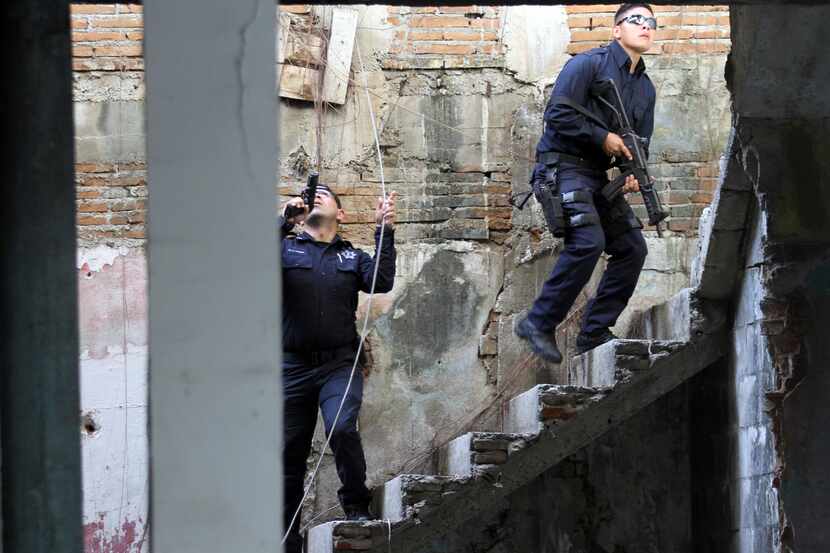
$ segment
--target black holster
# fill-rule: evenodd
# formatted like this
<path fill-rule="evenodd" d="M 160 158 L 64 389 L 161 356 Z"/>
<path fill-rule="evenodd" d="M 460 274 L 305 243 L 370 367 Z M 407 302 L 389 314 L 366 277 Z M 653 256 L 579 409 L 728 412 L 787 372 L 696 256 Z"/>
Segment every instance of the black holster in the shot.
<path fill-rule="evenodd" d="M 559 192 L 558 169 L 556 164 L 545 164 L 545 169 L 535 175 L 531 184 L 535 198 L 539 203 L 541 207 L 548 226 L 554 237 L 563 237 L 565 234 L 566 220 L 562 204 L 562 198 Z"/>

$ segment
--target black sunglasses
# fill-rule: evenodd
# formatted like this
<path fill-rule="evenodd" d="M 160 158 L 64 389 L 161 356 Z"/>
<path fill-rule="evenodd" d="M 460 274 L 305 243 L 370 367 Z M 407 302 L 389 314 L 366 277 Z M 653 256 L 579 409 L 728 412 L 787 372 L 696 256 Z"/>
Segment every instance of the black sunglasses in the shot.
<path fill-rule="evenodd" d="M 654 30 L 657 29 L 657 21 L 655 17 L 647 17 L 643 15 L 639 14 L 634 14 L 621 18 L 617 23 L 617 25 L 627 22 L 639 26 L 646 24 L 650 29 Z"/>

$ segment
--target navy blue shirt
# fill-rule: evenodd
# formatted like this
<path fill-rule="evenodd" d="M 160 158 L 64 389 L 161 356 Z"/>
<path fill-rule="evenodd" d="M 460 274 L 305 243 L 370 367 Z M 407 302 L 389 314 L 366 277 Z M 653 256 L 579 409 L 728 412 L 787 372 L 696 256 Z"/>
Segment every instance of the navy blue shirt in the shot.
<path fill-rule="evenodd" d="M 357 344 L 358 337 L 355 322 L 359 291 L 370 292 L 375 261 L 368 253 L 354 247 L 337 235 L 331 243 L 317 242 L 305 231 L 297 236 L 283 234 L 291 228 L 280 219 L 282 233 L 281 258 L 282 262 L 283 346 L 284 351 L 301 352 L 319 351 Z M 383 244 L 379 247 L 380 227 L 375 231 L 376 253 L 381 252 L 375 291 L 381 294 L 392 290 L 394 282 L 396 255 L 393 230 L 387 227 L 383 233 Z"/>
<path fill-rule="evenodd" d="M 645 65 L 641 56 L 634 73 L 630 73 L 631 59 L 616 40 L 607 46 L 593 49 L 575 56 L 566 63 L 556 80 L 551 97 L 566 96 L 607 122 L 605 129 L 571 107 L 549 101 L 544 114 L 544 132 L 537 146 L 537 154 L 552 151 L 565 153 L 587 159 L 599 165 L 608 166 L 610 159 L 601 148 L 609 130 L 616 131 L 619 126 L 612 111 L 588 93 L 593 83 L 610 78 L 614 80 L 619 90 L 630 121 L 636 133 L 643 138 L 650 140 L 654 125 L 655 88 L 645 72 Z M 645 149 L 648 155 L 648 144 Z"/>

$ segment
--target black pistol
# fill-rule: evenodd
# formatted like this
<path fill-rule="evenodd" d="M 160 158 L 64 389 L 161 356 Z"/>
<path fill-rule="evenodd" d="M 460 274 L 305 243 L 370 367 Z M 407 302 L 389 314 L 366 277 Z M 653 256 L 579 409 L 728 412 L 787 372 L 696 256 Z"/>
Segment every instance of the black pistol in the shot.
<path fill-rule="evenodd" d="M 313 210 L 317 187 L 319 179 L 319 173 L 315 172 L 310 172 L 308 176 L 306 187 L 301 191 L 300 196 L 303 200 L 309 211 Z M 304 209 L 296 206 L 286 206 L 285 214 L 285 218 L 288 219 L 304 213 Z"/>

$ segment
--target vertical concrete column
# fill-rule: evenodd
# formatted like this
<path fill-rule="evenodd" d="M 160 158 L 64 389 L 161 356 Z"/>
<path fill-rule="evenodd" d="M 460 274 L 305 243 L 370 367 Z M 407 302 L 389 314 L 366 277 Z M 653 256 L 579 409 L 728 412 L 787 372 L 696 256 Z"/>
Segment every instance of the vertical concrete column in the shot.
<path fill-rule="evenodd" d="M 270 0 L 146 0 L 145 5 L 145 38 L 149 204 L 149 347 L 150 367 L 151 533 L 153 553 L 272 552 L 279 551 L 281 506 L 279 429 L 281 408 L 278 391 L 280 293 L 275 218 L 276 126 L 274 1 Z"/>
<path fill-rule="evenodd" d="M 82 550 L 79 406 L 77 285 L 75 273 L 76 242 L 71 81 L 71 50 L 68 3 L 43 0 L 13 0 L 4 4 L 6 49 L 16 57 L 6 69 L 2 100 L 5 132 L 4 197 L 2 204 L 3 237 L 0 242 L 3 283 L 0 294 L 0 326 L 3 344 L 0 348 L 0 410 L 2 445 L 3 550 L 9 552 L 44 553 L 76 553 Z"/>

